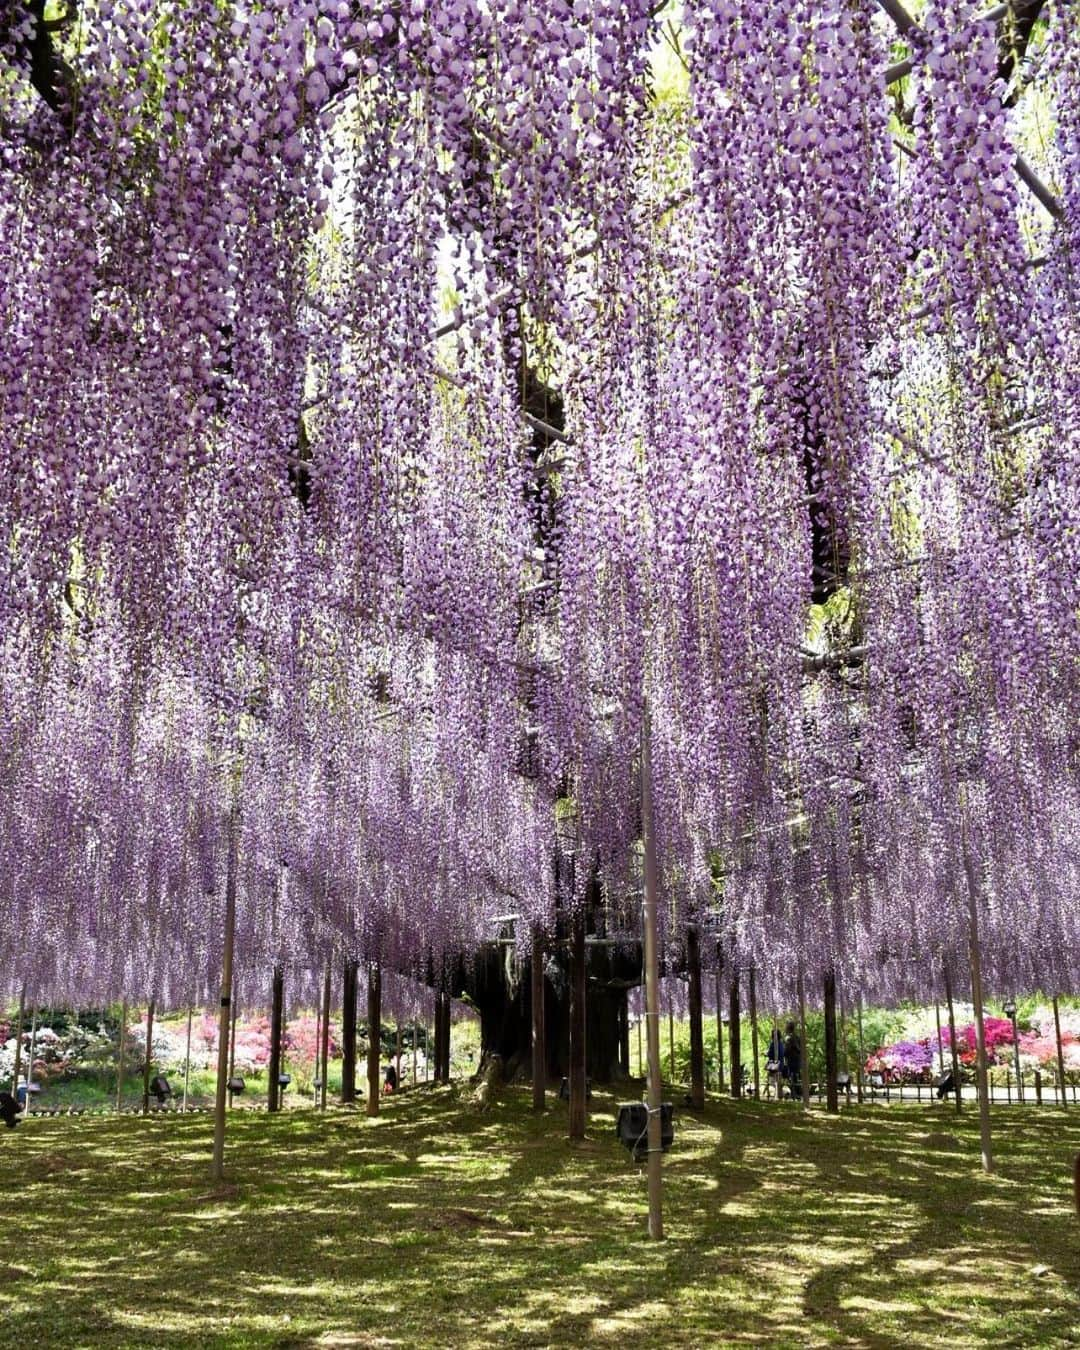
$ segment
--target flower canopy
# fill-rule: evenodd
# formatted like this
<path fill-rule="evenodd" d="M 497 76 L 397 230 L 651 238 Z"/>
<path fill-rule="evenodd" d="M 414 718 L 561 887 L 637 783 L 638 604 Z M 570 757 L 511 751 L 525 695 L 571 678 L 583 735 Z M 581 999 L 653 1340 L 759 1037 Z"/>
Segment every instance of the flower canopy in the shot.
<path fill-rule="evenodd" d="M 36 996 L 202 998 L 216 976 L 227 872 L 238 878 L 238 983 L 259 990 L 274 963 L 309 981 L 328 958 L 349 955 L 428 980 L 515 914 L 519 938 L 600 887 L 610 932 L 637 934 L 641 864 L 639 764 L 643 702 L 650 702 L 664 941 L 675 952 L 689 922 L 705 927 L 730 961 L 759 968 L 764 999 L 789 998 L 797 970 L 879 999 L 926 994 L 965 952 L 970 861 L 987 977 L 999 987 L 1077 989 L 1080 940 L 1077 755 L 1080 541 L 1080 15 L 1063 1 L 987 19 L 973 0 L 926 0 L 899 42 L 895 6 L 856 0 L 693 0 L 689 3 L 323 0 L 87 2 L 53 19 L 40 5 L 0 0 L 0 969 Z"/>

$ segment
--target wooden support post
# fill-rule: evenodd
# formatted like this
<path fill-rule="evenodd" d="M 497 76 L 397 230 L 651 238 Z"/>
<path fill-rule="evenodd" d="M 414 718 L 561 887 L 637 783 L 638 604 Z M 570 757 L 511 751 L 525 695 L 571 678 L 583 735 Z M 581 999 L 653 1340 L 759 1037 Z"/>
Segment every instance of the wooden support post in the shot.
<path fill-rule="evenodd" d="M 155 1008 L 155 1001 L 152 997 L 149 1003 L 147 1021 L 146 1041 L 144 1057 L 143 1074 L 143 1091 L 142 1114 L 146 1116 L 149 1112 L 150 1084 L 152 1061 L 152 1039 Z"/>
<path fill-rule="evenodd" d="M 443 993 L 439 991 L 436 1000 L 435 1041 L 435 1082 L 444 1083 L 448 1081 L 443 1059 L 445 1032 L 444 1023 L 446 1019 L 447 1009 Z"/>
<path fill-rule="evenodd" d="M 669 986 L 668 1003 L 669 1056 L 669 1081 L 674 1085 L 676 1078 L 675 1040 L 674 1035 L 673 990 Z"/>
<path fill-rule="evenodd" d="M 860 991 L 857 996 L 856 1003 L 857 1043 L 857 1102 L 861 1105 L 864 1100 L 864 1083 L 865 1049 L 862 1019 L 862 1000 Z"/>
<path fill-rule="evenodd" d="M 16 1040 L 14 1058 L 11 1091 L 14 1096 L 17 1090 L 21 1071 L 22 1053 L 22 1042 L 25 1012 L 25 984 L 21 987 L 17 1019 Z M 29 1094 L 27 1094 L 27 1107 L 29 1102 Z"/>
<path fill-rule="evenodd" d="M 806 1030 L 806 1016 L 805 987 L 800 957 L 800 964 L 798 978 L 798 992 L 800 1023 L 800 1067 L 801 1101 L 803 1107 L 808 1109 L 810 1096 L 810 1084 L 809 1057 Z"/>
<path fill-rule="evenodd" d="M 342 1104 L 354 1104 L 356 1094 L 357 1024 L 358 962 L 349 959 L 344 962 L 343 975 L 342 1035 L 342 1075 L 341 1100 Z"/>
<path fill-rule="evenodd" d="M 1013 1036 L 1014 1066 L 1017 1079 L 1018 1104 L 1025 1104 L 1025 1095 L 1022 1070 L 1020 1062 L 1020 1054 L 1018 1026 L 1014 1000 L 1011 1020 Z"/>
<path fill-rule="evenodd" d="M 282 1072 L 282 1054 L 284 999 L 284 974 L 282 966 L 276 966 L 273 971 L 272 980 L 272 995 L 268 1097 L 268 1111 L 277 1113 L 281 1108 L 282 1096 L 279 1080 Z"/>
<path fill-rule="evenodd" d="M 983 1169 L 988 1173 L 994 1171 L 990 1120 L 989 1083 L 986 1052 L 978 916 L 978 885 L 968 832 L 966 806 L 963 806 L 961 820 L 961 838 L 963 861 L 968 893 L 969 941 L 969 953 L 976 1034 L 977 1080 Z"/>
<path fill-rule="evenodd" d="M 543 931 L 537 925 L 532 934 L 531 979 L 532 1049 L 532 1107 L 535 1112 L 544 1112 L 546 1103 L 546 1087 L 547 1065 L 545 1022 L 544 949 Z"/>
<path fill-rule="evenodd" d="M 328 961 L 324 974 L 321 1023 L 321 1065 L 319 1104 L 321 1110 L 325 1110 L 327 1106 L 330 1033 L 329 1027 L 331 996 L 331 967 Z"/>
<path fill-rule="evenodd" d="M 234 997 L 232 1002 L 231 1017 L 229 1062 L 228 1072 L 230 1084 L 236 1076 L 235 1059 L 238 1013 L 238 1000 Z M 234 1101 L 234 1095 L 230 1086 L 228 1101 L 228 1107 L 232 1108 Z"/>
<path fill-rule="evenodd" d="M 954 1088 L 956 1111 L 960 1112 L 962 1108 L 962 1087 L 960 1073 L 959 1056 L 956 1035 L 956 1027 L 950 968 L 947 959 L 943 964 L 943 975 L 946 998 L 951 1049 L 950 1058 Z"/>
<path fill-rule="evenodd" d="M 686 949 L 688 976 L 689 1031 L 690 1039 L 690 1102 L 692 1109 L 703 1110 L 705 1103 L 705 1068 L 703 1030 L 703 1005 L 700 942 L 697 928 L 692 926 L 687 929 Z"/>
<path fill-rule="evenodd" d="M 723 966 L 723 959 L 719 941 L 717 941 L 717 963 L 715 975 L 716 1009 L 717 1052 L 718 1070 L 718 1092 L 723 1093 L 725 1086 L 722 1010 L 723 1006 L 722 974 Z"/>
<path fill-rule="evenodd" d="M 838 988 L 837 1001 L 839 1028 L 839 1043 L 843 1058 L 843 1072 L 846 1076 L 845 1095 L 847 1103 L 850 1104 L 851 1096 L 850 1051 L 849 1035 L 850 1029 L 850 1014 L 845 1012 L 844 990 L 842 985 Z"/>
<path fill-rule="evenodd" d="M 753 1064 L 753 1079 L 755 1100 L 761 1100 L 760 1081 L 760 1055 L 756 992 L 756 970 L 752 964 L 749 971 L 749 1006 L 751 1026 L 751 1044 Z"/>
<path fill-rule="evenodd" d="M 416 1088 L 418 1080 L 418 1023 L 414 1020 L 412 1027 L 412 1049 L 411 1060 L 412 1062 L 411 1073 L 412 1087 Z"/>
<path fill-rule="evenodd" d="M 935 999 L 935 1012 L 939 1058 L 939 1073 L 944 1074 L 944 1062 L 943 1037 L 939 1003 Z"/>
<path fill-rule="evenodd" d="M 644 864 L 643 945 L 647 1028 L 647 1134 L 648 1236 L 655 1241 L 664 1238 L 662 1216 L 662 1097 L 659 1031 L 658 886 L 658 864 L 652 806 L 651 735 L 649 704 L 646 697 L 643 714 L 641 738 L 641 804 Z"/>
<path fill-rule="evenodd" d="M 580 907 L 572 916 L 571 925 L 569 1036 L 569 1114 L 568 1131 L 570 1139 L 584 1139 L 586 1130 L 587 1118 L 586 1091 L 586 1018 L 585 1005 L 587 985 L 585 913 Z"/>
<path fill-rule="evenodd" d="M 741 1029 L 740 1023 L 741 1015 L 739 970 L 733 964 L 729 980 L 729 1056 L 731 1096 L 737 1099 L 742 1097 Z"/>
<path fill-rule="evenodd" d="M 187 1021 L 184 1079 L 184 1085 L 182 1103 L 182 1110 L 186 1113 L 188 1109 L 188 1105 L 190 1078 L 191 1041 L 193 1014 L 193 1006 L 189 1004 Z"/>
<path fill-rule="evenodd" d="M 321 1088 L 321 1074 L 320 1070 L 321 1058 L 321 1000 L 316 999 L 316 1005 L 315 1050 L 313 1080 L 313 1105 L 318 1107 Z"/>
<path fill-rule="evenodd" d="M 120 1034 L 118 1049 L 118 1060 L 116 1110 L 118 1115 L 122 1113 L 123 1090 L 123 1084 L 125 1069 L 125 1045 L 127 1030 L 127 1002 L 125 998 L 122 1003 Z M 32 1076 L 32 1056 L 27 1075 L 28 1085 Z M 26 1107 L 29 1111 L 30 1098 L 28 1092 Z"/>
<path fill-rule="evenodd" d="M 642 1041 L 642 1028 L 644 1019 L 642 1015 L 639 1015 L 636 1020 L 638 1075 L 640 1077 L 645 1077 L 645 1058 Z"/>
<path fill-rule="evenodd" d="M 1058 995 L 1054 993 L 1052 1000 L 1055 1027 L 1058 1073 L 1058 1082 L 1061 1104 L 1063 1108 L 1067 1105 L 1067 1091 L 1062 1039 L 1059 1010 Z"/>
<path fill-rule="evenodd" d="M 440 1054 L 442 1069 L 442 1082 L 449 1084 L 451 1080 L 451 1032 L 452 1010 L 451 995 L 445 991 L 440 995 L 443 1005 L 443 1011 Z"/>
<path fill-rule="evenodd" d="M 368 1090 L 365 1114 L 373 1118 L 379 1114 L 381 1085 L 381 970 L 377 964 L 371 964 L 368 974 L 367 1024 L 368 1040 L 367 1067 Z"/>
<path fill-rule="evenodd" d="M 402 1085 L 401 1072 L 402 1042 L 401 1026 L 400 1021 L 396 1017 L 395 1022 L 395 1091 L 399 1091 Z"/>
<path fill-rule="evenodd" d="M 235 802 L 230 812 L 225 893 L 225 907 L 218 1035 L 218 1060 L 215 1099 L 215 1117 L 211 1169 L 211 1180 L 221 1182 L 224 1176 L 224 1153 L 229 1053 L 228 1048 L 233 977 L 233 958 L 239 841 L 239 809 Z"/>
<path fill-rule="evenodd" d="M 826 1110 L 835 1114 L 839 1109 L 837 1075 L 838 1077 L 838 1057 L 836 1011 L 836 984 L 835 971 L 831 969 L 825 974 L 823 988 L 826 1089 Z"/>

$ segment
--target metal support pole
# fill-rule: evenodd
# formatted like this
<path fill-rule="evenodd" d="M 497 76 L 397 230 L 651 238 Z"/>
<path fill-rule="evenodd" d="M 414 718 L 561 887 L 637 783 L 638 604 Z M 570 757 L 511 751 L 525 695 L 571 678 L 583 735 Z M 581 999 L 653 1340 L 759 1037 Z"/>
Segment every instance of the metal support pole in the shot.
<path fill-rule="evenodd" d="M 1067 1091 L 1058 998 L 1056 993 L 1052 997 L 1052 1005 L 1055 1025 L 1059 1089 L 1062 1107 L 1067 1106 Z"/>
<path fill-rule="evenodd" d="M 1021 1066 L 1017 1014 L 1014 1000 L 1010 1021 L 1012 1025 L 1014 1054 L 1014 1062 L 1017 1079 L 1017 1092 L 1019 1104 L 1023 1104 L 1025 1100 L 1024 1086 Z"/>
<path fill-rule="evenodd" d="M 751 1042 L 753 1065 L 754 1100 L 760 1100 L 761 1096 L 760 1087 L 760 1063 L 756 992 L 756 974 L 755 967 L 751 964 L 749 972 L 749 1007 L 751 1026 Z"/>
<path fill-rule="evenodd" d="M 272 980 L 271 1036 L 270 1047 L 268 1098 L 268 1111 L 275 1113 L 280 1110 L 282 1102 L 280 1079 L 282 1071 L 282 1054 L 284 991 L 284 973 L 281 966 L 276 966 L 273 971 Z"/>
<path fill-rule="evenodd" d="M 705 1072 L 703 1026 L 702 985 L 700 942 L 697 928 L 692 926 L 687 929 L 686 951 L 689 982 L 688 989 L 690 1047 L 690 1096 L 692 1109 L 703 1110 L 705 1103 Z"/>
<path fill-rule="evenodd" d="M 142 1113 L 146 1116 L 149 1112 L 150 1082 L 152 1062 L 152 1038 L 155 1007 L 155 1001 L 153 997 L 149 1002 L 143 1072 L 143 1094 Z"/>
<path fill-rule="evenodd" d="M 239 809 L 235 802 L 230 812 L 225 897 L 225 909 L 218 1037 L 218 1067 L 215 1100 L 215 1119 L 211 1171 L 211 1179 L 219 1183 L 224 1177 L 224 1150 L 226 1119 L 227 1085 L 229 1073 L 229 1036 L 233 978 L 233 962 L 239 838 Z"/>
<path fill-rule="evenodd" d="M 381 1084 L 381 971 L 379 965 L 371 964 L 368 971 L 367 1023 L 368 1039 L 367 1070 L 368 1087 L 366 1113 L 370 1118 L 379 1115 Z"/>
<path fill-rule="evenodd" d="M 542 930 L 537 926 L 533 928 L 531 968 L 532 1054 L 532 1104 L 534 1112 L 544 1112 L 545 1106 L 547 1057 L 546 1053 L 544 983 L 544 943 Z"/>
<path fill-rule="evenodd" d="M 319 1106 L 321 1110 L 325 1110 L 327 1105 L 328 1086 L 329 1036 L 330 1005 L 331 999 L 331 966 L 328 960 L 324 973 L 321 1036 L 321 1052 L 322 1064 Z"/>
<path fill-rule="evenodd" d="M 188 1109 L 189 1088 L 190 1080 L 191 1043 L 193 1012 L 193 1006 L 189 1005 L 187 1020 L 184 1081 L 182 1104 L 182 1110 L 186 1113 Z"/>
<path fill-rule="evenodd" d="M 987 1172 L 994 1172 L 989 1105 L 988 1078 L 983 1003 L 981 961 L 978 921 L 978 885 L 971 853 L 965 804 L 962 808 L 961 835 L 963 862 L 968 891 L 969 951 L 976 1033 L 977 1061 L 977 1079 L 979 1098 L 980 1131 L 983 1169 Z"/>
<path fill-rule="evenodd" d="M 652 803 L 651 736 L 650 713 L 646 697 L 641 732 L 641 798 L 644 858 L 644 950 L 648 1061 L 647 1092 L 648 1235 L 653 1241 L 664 1238 L 662 1216 L 662 1135 L 661 1112 L 662 1100 L 659 1033 L 659 976 L 657 911 L 658 905 L 658 865 Z"/>
<path fill-rule="evenodd" d="M 234 997 L 232 1001 L 231 1014 L 231 1023 L 229 1037 L 229 1080 L 228 1107 L 232 1108 L 234 1101 L 234 1095 L 231 1084 L 236 1075 L 235 1062 L 238 1015 L 238 1000 Z"/>
<path fill-rule="evenodd" d="M 962 1108 L 962 1087 L 960 1073 L 959 1055 L 957 1046 L 955 1016 L 949 964 L 946 960 L 943 964 L 943 973 L 950 1033 L 951 1055 L 951 1067 L 954 1085 L 956 1109 L 959 1114 Z"/>
<path fill-rule="evenodd" d="M 722 988 L 722 972 L 723 960 L 720 945 L 718 940 L 717 945 L 717 964 L 715 976 L 716 994 L 716 1018 L 718 1073 L 718 1092 L 722 1093 L 725 1087 L 722 1009 L 723 1005 Z"/>
<path fill-rule="evenodd" d="M 120 1035 L 118 1050 L 118 1061 L 116 1111 L 118 1115 L 122 1113 L 123 1082 L 125 1067 L 125 1044 L 127 1029 L 127 1000 L 123 999 L 122 1005 Z M 28 1086 L 32 1075 L 32 1056 L 27 1076 Z M 27 1110 L 29 1107 L 29 1092 L 27 1098 Z"/>
<path fill-rule="evenodd" d="M 587 974 L 585 937 L 586 919 L 584 910 L 579 908 L 571 917 L 571 933 L 568 1088 L 569 1092 L 568 1133 L 570 1139 L 583 1139 L 586 1133 L 587 1115 L 587 1083 L 586 1018 Z"/>
<path fill-rule="evenodd" d="M 11 1092 L 16 1095 L 21 1070 L 22 1052 L 22 1042 L 25 1012 L 25 984 L 21 987 L 17 1023 L 16 1041 L 13 1068 Z M 29 1095 L 27 1093 L 27 1105 Z"/>
<path fill-rule="evenodd" d="M 806 1010 L 804 980 L 800 953 L 800 961 L 798 977 L 798 995 L 800 1019 L 800 1038 L 801 1042 L 800 1057 L 801 1103 L 804 1109 L 808 1108 L 810 1096 L 809 1058 L 806 1031 Z"/>

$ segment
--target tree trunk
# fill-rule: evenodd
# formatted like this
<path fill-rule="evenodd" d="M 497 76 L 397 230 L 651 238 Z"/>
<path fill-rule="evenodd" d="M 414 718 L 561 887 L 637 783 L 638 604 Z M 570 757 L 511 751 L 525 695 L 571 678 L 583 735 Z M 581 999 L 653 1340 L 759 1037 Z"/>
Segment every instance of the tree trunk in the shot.
<path fill-rule="evenodd" d="M 826 1097 L 826 1110 L 835 1113 L 839 1110 L 838 1091 L 838 1059 L 836 1009 L 836 979 L 834 970 L 829 970 L 824 977 L 824 1025 L 825 1047 Z"/>
<path fill-rule="evenodd" d="M 689 983 L 688 1000 L 690 1040 L 690 1102 L 692 1109 L 703 1110 L 705 1103 L 705 1085 L 702 992 L 700 944 L 697 929 L 691 926 L 687 931 L 686 951 Z"/>
<path fill-rule="evenodd" d="M 367 1031 L 368 1035 L 367 1068 L 368 1091 L 366 1106 L 366 1114 L 371 1117 L 377 1116 L 379 1112 L 381 1085 L 381 972 L 378 964 L 369 967 L 367 1010 Z"/>
<path fill-rule="evenodd" d="M 741 1012 L 738 968 L 733 965 L 729 981 L 729 1057 L 731 1092 L 732 1097 L 738 1099 L 742 1097 L 741 1031 L 740 1022 Z"/>
<path fill-rule="evenodd" d="M 342 1077 L 341 1100 L 342 1104 L 354 1104 L 356 1095 L 357 1023 L 358 963 L 354 960 L 346 960 L 343 971 L 342 1040 Z"/>
<path fill-rule="evenodd" d="M 282 1071 L 282 1058 L 284 979 L 283 969 L 279 966 L 274 968 L 272 980 L 272 1003 L 268 1098 L 268 1111 L 277 1112 L 281 1107 L 281 1090 L 279 1081 Z"/>
<path fill-rule="evenodd" d="M 155 1000 L 151 999 L 149 1003 L 143 1073 L 143 1096 L 142 1113 L 146 1116 L 149 1112 L 150 1082 L 152 1062 L 152 1038 L 155 1007 Z"/>
<path fill-rule="evenodd" d="M 527 1072 L 532 1077 L 532 957 L 520 968 L 506 960 L 507 946 L 488 942 L 476 952 L 471 964 L 457 971 L 481 1018 L 481 1061 L 494 1053 L 502 1059 L 504 1078 L 511 1080 Z M 586 944 L 587 989 L 586 996 L 586 1072 L 596 1082 L 619 1082 L 625 1073 L 621 1063 L 621 1018 L 628 990 L 641 982 L 641 946 L 613 949 L 601 943 Z M 570 977 L 568 944 L 544 945 L 543 974 L 545 1079 L 549 1081 L 569 1077 L 570 1009 Z"/>
<path fill-rule="evenodd" d="M 540 1112 L 545 1111 L 546 1071 L 544 962 L 544 943 L 542 930 L 538 926 L 533 930 L 532 944 L 531 973 L 532 1048 L 531 1065 L 533 1111 Z"/>
<path fill-rule="evenodd" d="M 571 924 L 571 962 L 569 1052 L 569 1138 L 580 1139 L 585 1138 L 587 1109 L 586 1104 L 586 1000 L 587 977 L 584 912 L 580 909 L 574 913 Z"/>

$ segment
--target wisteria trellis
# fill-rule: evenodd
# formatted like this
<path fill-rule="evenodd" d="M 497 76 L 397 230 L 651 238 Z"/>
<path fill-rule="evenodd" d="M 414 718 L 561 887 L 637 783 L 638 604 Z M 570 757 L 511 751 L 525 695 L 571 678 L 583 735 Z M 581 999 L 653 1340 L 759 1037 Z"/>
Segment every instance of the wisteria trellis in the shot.
<path fill-rule="evenodd" d="M 1056 224 L 1012 174 L 1025 103 L 1001 85 L 1003 31 L 968 0 L 928 0 L 907 40 L 912 66 L 899 119 L 883 80 L 896 30 L 872 0 L 695 0 L 674 13 L 644 1 L 85 3 L 47 33 L 22 0 L 0 2 L 0 645 L 0 985 L 38 998 L 203 1000 L 216 979 L 230 803 L 239 802 L 239 997 L 260 1000 L 275 962 L 300 992 L 343 953 L 421 975 L 489 935 L 493 912 L 551 922 L 557 815 L 618 913 L 632 925 L 640 881 L 638 755 L 643 694 L 650 696 L 665 941 L 676 950 L 686 921 L 707 920 L 732 961 L 757 964 L 768 1007 L 790 1001 L 796 968 L 878 999 L 928 993 L 965 948 L 961 815 L 977 858 L 985 966 L 999 988 L 1077 988 L 1080 939 L 1077 760 L 1080 538 L 1080 16 L 1065 0 L 1046 6 L 1021 74 L 1054 123 L 1041 163 L 1062 204 Z M 523 369 L 560 389 L 566 433 L 537 437 L 520 415 Z M 662 25 L 688 78 L 662 98 L 653 86 Z"/>

